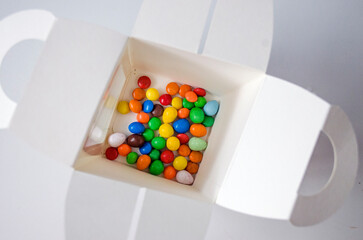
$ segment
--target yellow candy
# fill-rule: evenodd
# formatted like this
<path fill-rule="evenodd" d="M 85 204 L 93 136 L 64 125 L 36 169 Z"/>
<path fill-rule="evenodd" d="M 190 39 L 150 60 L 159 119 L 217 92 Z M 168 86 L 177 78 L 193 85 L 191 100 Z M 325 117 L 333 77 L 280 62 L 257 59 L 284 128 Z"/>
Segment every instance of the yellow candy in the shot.
<path fill-rule="evenodd" d="M 178 110 L 182 108 L 183 107 L 182 103 L 182 99 L 179 97 L 174 97 L 172 100 L 171 105 Z"/>
<path fill-rule="evenodd" d="M 174 151 L 178 150 L 180 146 L 180 142 L 178 138 L 173 136 L 174 137 L 169 137 L 166 142 L 167 148 L 172 151 Z"/>
<path fill-rule="evenodd" d="M 179 156 L 175 158 L 173 162 L 173 166 L 176 170 L 180 171 L 186 168 L 187 164 L 187 162 L 186 158 L 182 156 Z"/>
<path fill-rule="evenodd" d="M 127 101 L 120 101 L 117 107 L 118 112 L 122 113 L 120 114 L 125 114 L 129 113 L 130 109 L 129 110 L 129 105 Z"/>
<path fill-rule="evenodd" d="M 159 128 L 159 132 L 160 136 L 164 138 L 168 138 L 172 136 L 174 134 L 174 130 L 172 126 L 169 124 L 162 124 Z"/>
<path fill-rule="evenodd" d="M 146 92 L 146 96 L 149 100 L 154 101 L 158 100 L 159 98 L 159 93 L 157 89 L 153 88 L 149 88 Z"/>
<path fill-rule="evenodd" d="M 163 113 L 163 122 L 166 123 L 170 123 L 174 121 L 176 119 L 177 115 L 177 110 L 173 107 L 169 107 L 165 109 Z"/>

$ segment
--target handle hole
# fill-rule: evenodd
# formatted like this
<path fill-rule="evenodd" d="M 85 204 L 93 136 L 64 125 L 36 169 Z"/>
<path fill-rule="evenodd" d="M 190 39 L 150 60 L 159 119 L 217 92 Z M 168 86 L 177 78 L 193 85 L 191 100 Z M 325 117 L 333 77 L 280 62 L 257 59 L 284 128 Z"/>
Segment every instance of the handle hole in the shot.
<path fill-rule="evenodd" d="M 326 134 L 321 131 L 316 145 L 312 155 L 303 179 L 298 192 L 301 195 L 305 196 L 309 196 L 317 194 L 325 185 L 328 181 L 332 173 L 334 165 L 334 152 L 333 147 L 330 140 Z"/>

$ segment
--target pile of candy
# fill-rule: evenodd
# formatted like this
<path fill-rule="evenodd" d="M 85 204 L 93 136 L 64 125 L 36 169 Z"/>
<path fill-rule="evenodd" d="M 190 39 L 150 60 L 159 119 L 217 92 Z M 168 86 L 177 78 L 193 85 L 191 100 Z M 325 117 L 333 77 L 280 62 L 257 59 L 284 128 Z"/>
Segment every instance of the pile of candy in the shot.
<path fill-rule="evenodd" d="M 147 170 L 154 175 L 158 175 L 162 174 L 167 179 L 172 179 L 176 178 L 176 181 L 183 184 L 192 184 L 194 181 L 194 177 L 198 170 L 203 157 L 203 152 L 207 147 L 207 142 L 201 138 L 207 135 L 207 127 L 211 127 L 214 123 L 214 118 L 219 108 L 219 103 L 215 100 L 207 102 L 205 98 L 206 92 L 203 88 L 193 88 L 188 85 L 184 85 L 180 86 L 174 82 L 167 84 L 166 89 L 167 94 L 159 96 L 159 92 L 154 88 L 149 88 L 151 84 L 150 77 L 143 76 L 138 79 L 138 84 L 139 88 L 134 89 L 132 94 L 133 98 L 130 102 L 120 101 L 117 107 L 118 112 L 122 114 L 127 114 L 131 111 L 137 113 L 136 120 L 127 127 L 132 134 L 127 137 L 122 133 L 114 133 L 109 136 L 108 141 L 110 146 L 105 153 L 106 157 L 110 160 L 115 160 L 119 155 L 125 156 L 128 164 L 136 164 L 137 169 L 142 170 Z M 133 148 L 139 148 L 140 155 L 132 149 Z M 152 101 L 160 101 L 156 104 Z M 147 98 L 143 103 L 141 101 Z"/>

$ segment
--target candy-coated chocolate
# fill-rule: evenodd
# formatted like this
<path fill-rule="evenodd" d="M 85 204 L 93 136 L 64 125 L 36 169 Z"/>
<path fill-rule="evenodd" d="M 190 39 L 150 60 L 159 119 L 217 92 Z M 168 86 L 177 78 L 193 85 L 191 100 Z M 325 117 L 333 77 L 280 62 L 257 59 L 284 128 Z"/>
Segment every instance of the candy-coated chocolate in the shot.
<path fill-rule="evenodd" d="M 214 118 L 210 116 L 205 116 L 205 117 L 202 123 L 205 127 L 211 127 L 214 123 Z"/>
<path fill-rule="evenodd" d="M 150 141 L 154 138 L 154 131 L 152 129 L 148 128 L 146 129 L 145 130 L 142 135 L 143 135 L 144 139 L 144 140 L 149 142 Z"/>
<path fill-rule="evenodd" d="M 172 100 L 172 98 L 170 94 L 164 94 L 160 96 L 159 101 L 161 105 L 166 106 L 171 104 Z"/>
<path fill-rule="evenodd" d="M 202 161 L 203 155 L 201 152 L 197 151 L 192 151 L 189 156 L 190 161 L 195 162 L 193 163 L 198 163 Z"/>
<path fill-rule="evenodd" d="M 190 120 L 194 123 L 202 123 L 204 119 L 205 115 L 203 110 L 200 108 L 195 107 L 193 108 L 192 108 L 189 115 L 190 115 Z"/>
<path fill-rule="evenodd" d="M 156 160 L 152 162 L 149 169 L 149 172 L 154 175 L 161 175 L 159 174 L 163 173 L 164 169 L 164 165 L 160 160 Z"/>
<path fill-rule="evenodd" d="M 179 135 L 178 133 L 176 137 L 179 139 L 180 143 L 180 144 L 184 144 L 188 143 L 189 139 L 188 135 L 181 133 Z"/>
<path fill-rule="evenodd" d="M 162 118 L 164 123 L 170 123 L 174 121 L 176 119 L 177 115 L 177 110 L 173 107 L 167 107 L 164 111 L 163 116 Z"/>
<path fill-rule="evenodd" d="M 196 151 L 202 151 L 206 149 L 207 147 L 207 142 L 204 140 L 200 138 L 194 137 L 192 137 L 189 141 L 189 143 L 188 143 L 191 150 Z"/>
<path fill-rule="evenodd" d="M 139 122 L 131 122 L 133 123 L 129 124 L 128 128 L 131 133 L 139 134 L 144 132 L 145 128 L 143 124 Z"/>
<path fill-rule="evenodd" d="M 127 144 L 123 144 L 119 146 L 117 150 L 118 150 L 118 153 L 122 156 L 127 156 L 131 151 L 131 147 Z"/>
<path fill-rule="evenodd" d="M 164 170 L 163 174 L 165 178 L 170 180 L 174 178 L 176 175 L 176 171 L 174 167 L 172 166 L 167 166 Z"/>
<path fill-rule="evenodd" d="M 138 158 L 138 154 L 135 152 L 131 152 L 127 155 L 126 160 L 128 164 L 135 164 Z"/>
<path fill-rule="evenodd" d="M 205 97 L 204 96 L 206 95 L 206 91 L 202 88 L 195 88 L 193 91 L 199 96 Z"/>
<path fill-rule="evenodd" d="M 139 100 L 139 101 L 144 99 L 146 95 L 144 90 L 140 88 L 135 88 L 132 94 L 132 95 L 135 100 Z"/>
<path fill-rule="evenodd" d="M 186 168 L 187 164 L 187 162 L 186 158 L 182 156 L 179 156 L 175 158 L 173 162 L 173 166 L 176 170 L 180 171 Z"/>
<path fill-rule="evenodd" d="M 174 137 L 169 137 L 166 142 L 166 145 L 169 150 L 174 151 L 178 150 L 178 149 L 180 146 L 180 142 L 178 138 L 173 136 Z"/>
<path fill-rule="evenodd" d="M 164 138 L 160 137 L 156 137 L 152 139 L 151 143 L 153 148 L 160 150 L 164 148 L 166 144 L 166 142 Z"/>
<path fill-rule="evenodd" d="M 163 114 L 164 110 L 163 106 L 162 106 L 159 104 L 155 104 L 154 108 L 151 113 L 153 115 L 151 116 L 157 117 L 161 117 Z"/>
<path fill-rule="evenodd" d="M 138 101 L 133 99 L 134 100 L 130 100 L 129 105 L 130 110 L 135 113 L 139 113 L 142 109 L 142 105 L 141 102 Z"/>
<path fill-rule="evenodd" d="M 143 89 L 145 89 L 149 87 L 150 87 L 151 83 L 151 81 L 149 77 L 145 76 L 141 76 L 138 80 L 138 86 Z"/>
<path fill-rule="evenodd" d="M 160 159 L 160 155 L 161 155 L 160 151 L 156 149 L 153 149 L 149 154 L 149 155 L 152 160 L 156 160 Z"/>
<path fill-rule="evenodd" d="M 149 142 L 145 142 L 139 149 L 140 153 L 143 154 L 149 154 L 151 152 L 152 148 L 151 143 Z"/>
<path fill-rule="evenodd" d="M 113 147 L 109 147 L 108 149 L 107 147 L 105 154 L 107 159 L 111 160 L 115 160 L 117 158 L 118 154 L 118 153 L 117 149 Z"/>
<path fill-rule="evenodd" d="M 197 101 L 198 99 L 198 97 L 196 93 L 192 91 L 187 92 L 185 93 L 185 97 L 188 101 L 193 103 Z"/>
<path fill-rule="evenodd" d="M 185 98 L 184 98 L 182 103 L 184 108 L 191 109 L 194 107 L 194 103 L 190 102 Z"/>
<path fill-rule="evenodd" d="M 160 136 L 166 138 L 170 137 L 174 134 L 174 130 L 172 126 L 169 124 L 165 123 L 160 126 L 159 131 Z"/>
<path fill-rule="evenodd" d="M 179 88 L 178 84 L 174 82 L 169 82 L 171 83 L 167 84 L 166 88 L 166 92 L 171 95 L 172 95 L 172 96 L 177 94 L 179 90 Z"/>
<path fill-rule="evenodd" d="M 149 113 L 153 111 L 154 107 L 154 105 L 152 101 L 150 100 L 146 100 L 142 105 L 142 109 L 145 113 Z"/>
<path fill-rule="evenodd" d="M 199 165 L 197 163 L 189 162 L 188 163 L 186 168 L 186 172 L 187 171 L 191 174 L 195 174 L 197 173 L 199 169 Z"/>
<path fill-rule="evenodd" d="M 151 162 L 151 158 L 147 155 L 141 155 L 137 160 L 136 167 L 137 165 L 137 169 L 142 170 L 146 169 L 148 166 L 149 168 L 149 166 Z"/>
<path fill-rule="evenodd" d="M 126 139 L 126 135 L 122 133 L 115 133 L 111 134 L 108 138 L 108 142 L 111 147 L 115 147 L 116 148 L 122 144 Z"/>
<path fill-rule="evenodd" d="M 182 119 L 185 118 L 187 118 L 189 116 L 190 110 L 186 108 L 182 108 L 178 110 L 178 117 Z"/>
<path fill-rule="evenodd" d="M 181 97 L 185 97 L 185 93 L 192 90 L 191 86 L 185 84 L 181 86 L 180 85 L 179 94 Z"/>
<path fill-rule="evenodd" d="M 172 151 L 168 150 L 164 150 L 161 154 L 160 157 L 161 161 L 165 163 L 165 164 L 169 164 L 169 163 L 173 162 L 174 158 L 174 155 Z"/>
<path fill-rule="evenodd" d="M 183 171 L 179 171 L 176 175 L 176 178 L 177 182 L 182 183 L 180 184 L 191 185 L 194 181 L 194 179 L 192 175 L 188 172 L 184 170 L 181 170 Z"/>
<path fill-rule="evenodd" d="M 179 97 L 174 97 L 172 100 L 171 105 L 178 110 L 182 108 L 183 107 L 182 103 L 182 99 Z"/>
<path fill-rule="evenodd" d="M 128 137 L 127 138 L 126 140 L 128 145 L 130 145 L 132 147 L 141 147 L 144 143 L 145 141 L 143 136 L 138 134 L 133 134 Z"/>
<path fill-rule="evenodd" d="M 205 115 L 210 116 L 214 116 L 218 111 L 219 107 L 219 103 L 215 100 L 211 101 L 210 101 L 205 104 L 203 108 Z"/>
<path fill-rule="evenodd" d="M 179 133 L 185 133 L 189 130 L 190 126 L 190 124 L 188 120 L 184 119 L 180 119 L 178 120 L 173 123 L 173 127 L 176 132 Z"/>
<path fill-rule="evenodd" d="M 195 103 L 194 102 L 195 107 L 203 108 L 204 106 L 207 102 L 205 98 L 201 96 L 200 95 Z"/>
<path fill-rule="evenodd" d="M 179 155 L 186 157 L 187 157 L 189 156 L 191 151 L 189 147 L 186 145 L 181 145 L 178 150 Z"/>
<path fill-rule="evenodd" d="M 150 101 L 155 101 L 159 99 L 159 93 L 157 89 L 154 88 L 150 88 L 146 91 L 146 95 L 147 99 L 152 100 Z"/>
<path fill-rule="evenodd" d="M 207 131 L 206 127 L 202 124 L 192 124 L 190 127 L 190 132 L 193 136 L 198 137 L 202 137 L 206 135 L 207 133 Z"/>
<path fill-rule="evenodd" d="M 118 112 L 122 114 L 126 114 L 130 112 L 129 103 L 126 101 L 120 101 L 118 104 L 117 108 Z"/>
<path fill-rule="evenodd" d="M 149 120 L 148 125 L 151 130 L 158 130 L 161 125 L 161 121 L 160 119 L 156 117 L 153 117 Z"/>
<path fill-rule="evenodd" d="M 148 114 L 144 112 L 141 112 L 137 114 L 136 118 L 138 122 L 144 124 L 148 123 L 148 122 L 150 118 Z"/>

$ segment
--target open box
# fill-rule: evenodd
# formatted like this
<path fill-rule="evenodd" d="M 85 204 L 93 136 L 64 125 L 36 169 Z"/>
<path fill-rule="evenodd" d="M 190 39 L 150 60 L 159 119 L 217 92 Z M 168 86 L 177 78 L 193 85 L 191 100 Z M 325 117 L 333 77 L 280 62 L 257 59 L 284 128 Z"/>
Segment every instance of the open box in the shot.
<path fill-rule="evenodd" d="M 47 26 L 46 43 L 44 49 L 22 100 L 18 105 L 10 126 L 11 131 L 52 161 L 59 161 L 73 172 L 69 188 L 75 186 L 80 177 L 78 173 L 85 172 L 87 177 L 102 176 L 96 182 L 111 179 L 105 185 L 110 186 L 118 182 L 134 188 L 138 186 L 160 192 L 158 202 L 163 202 L 163 192 L 197 200 L 209 204 L 214 203 L 241 213 L 268 218 L 287 220 L 298 226 L 315 224 L 327 218 L 341 206 L 354 183 L 358 160 L 357 145 L 351 124 L 343 111 L 300 87 L 266 74 L 266 70 L 272 38 L 272 7 L 257 4 L 253 1 L 237 1 L 230 5 L 225 0 L 211 6 L 210 1 L 186 1 L 181 5 L 157 1 L 145 1 L 141 9 L 131 37 L 93 25 L 60 19 L 54 20 Z M 143 173 L 124 165 L 107 160 L 101 155 L 91 156 L 81 151 L 96 122 L 101 125 L 100 144 L 104 141 L 112 126 L 116 99 L 127 95 L 128 84 L 134 74 L 146 73 L 158 80 L 154 83 L 161 86 L 171 79 L 207 89 L 221 104 L 219 113 L 212 129 L 202 163 L 194 184 L 187 186 Z M 302 196 L 297 193 L 318 137 L 322 130 L 328 135 L 334 148 L 335 162 L 334 169 L 328 183 L 320 192 L 312 196 Z M 168 14 L 155 14 L 158 10 L 167 8 Z M 75 201 L 71 194 L 66 201 Z M 81 192 L 85 189 L 79 187 L 76 192 Z M 233 31 L 237 26 L 241 31 Z M 111 108 L 103 108 L 104 103 Z"/>

